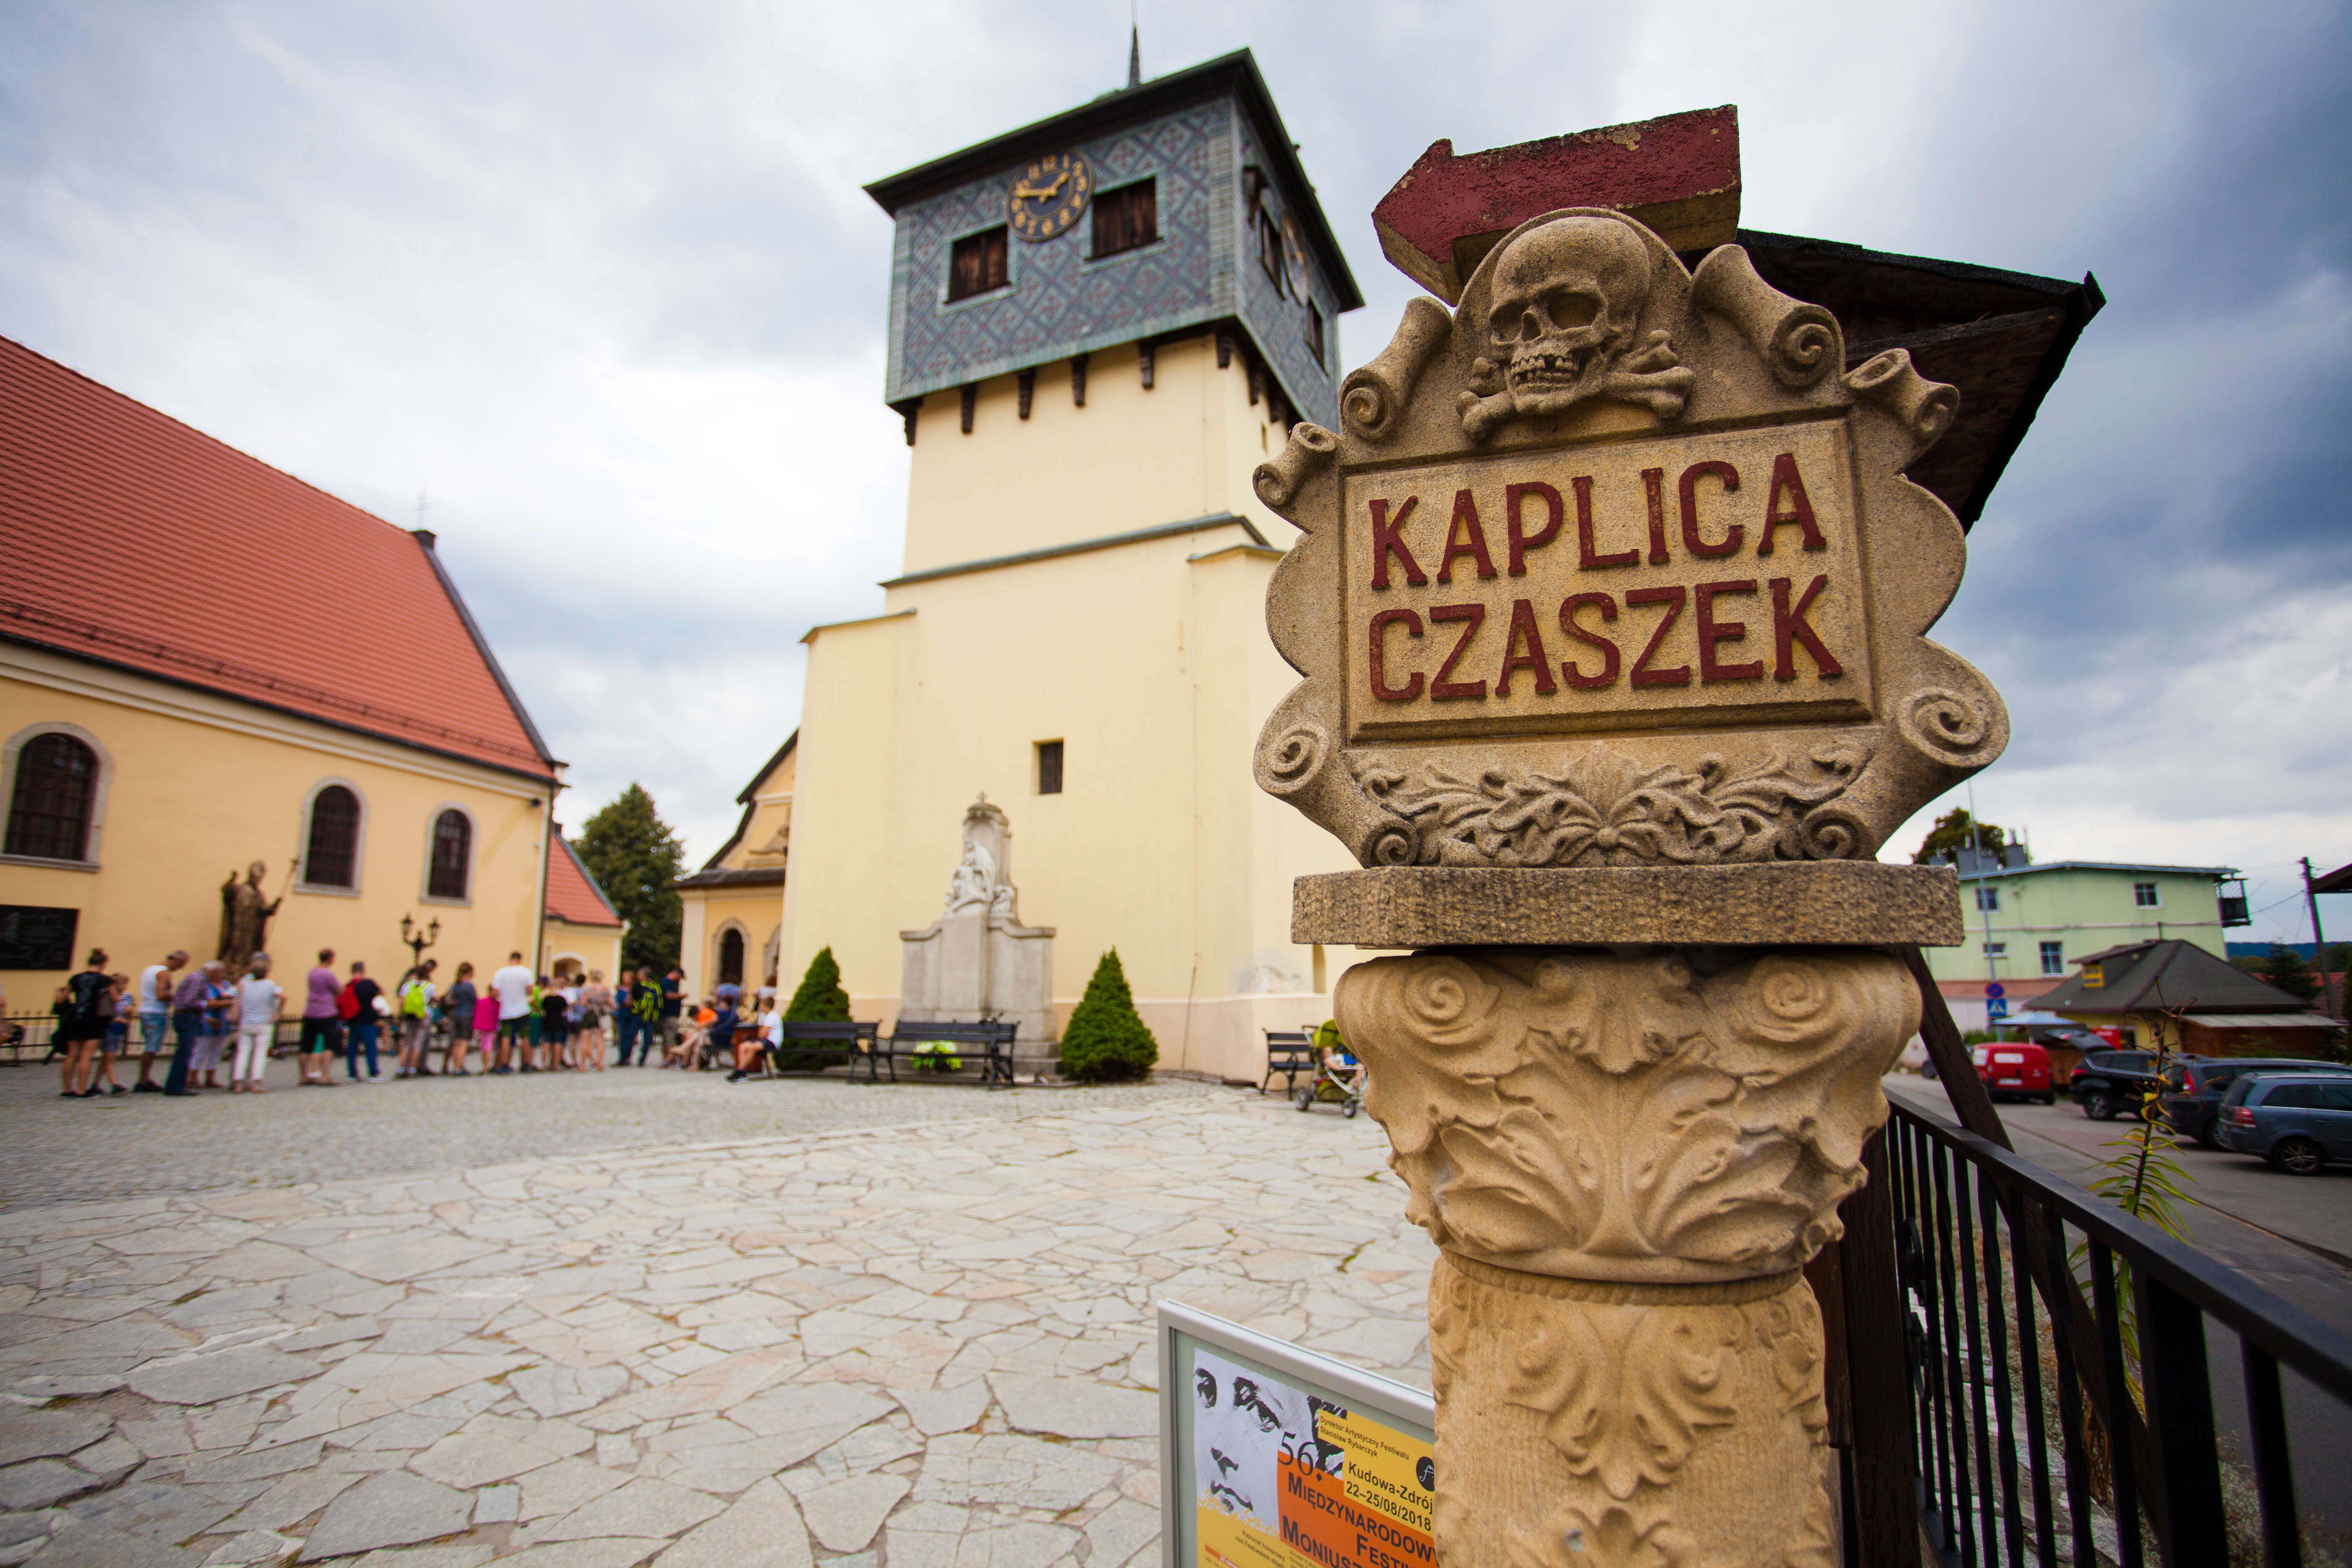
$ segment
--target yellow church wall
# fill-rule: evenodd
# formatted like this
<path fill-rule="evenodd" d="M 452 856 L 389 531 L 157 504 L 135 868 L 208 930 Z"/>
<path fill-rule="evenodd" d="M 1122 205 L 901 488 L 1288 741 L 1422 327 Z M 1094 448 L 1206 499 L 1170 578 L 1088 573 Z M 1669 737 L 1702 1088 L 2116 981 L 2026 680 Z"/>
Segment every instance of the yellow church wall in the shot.
<path fill-rule="evenodd" d="M 1285 546 L 1296 532 L 1255 497 L 1249 475 L 1282 438 L 1267 426 L 1268 402 L 1248 403 L 1246 362 L 1239 353 L 1220 371 L 1213 336 L 1203 335 L 1162 344 L 1155 354 L 1153 388 L 1142 388 L 1135 347 L 1101 351 L 1090 356 L 1086 407 L 1073 405 L 1066 361 L 1038 368 L 1030 419 L 1019 419 L 1016 376 L 992 377 L 978 385 L 972 435 L 961 432 L 961 392 L 931 394 L 922 404 L 910 466 L 905 570 L 908 574 L 1230 511 L 1249 518 L 1271 542 Z"/>
<path fill-rule="evenodd" d="M 618 927 L 575 924 L 551 915 L 544 921 L 541 968 L 550 974 L 568 966 L 584 974 L 599 972 L 609 984 L 619 972 L 623 932 Z M 489 968 L 475 959 L 478 970 L 488 973 Z"/>
<path fill-rule="evenodd" d="M 983 791 L 1011 816 L 1011 870 L 1024 922 L 1056 928 L 1054 993 L 1066 1017 L 1103 952 L 1115 943 L 1166 1068 L 1255 1079 L 1264 1027 L 1293 1028 L 1328 1013 L 1314 986 L 1312 951 L 1288 942 L 1289 879 L 1352 864 L 1339 846 L 1255 788 L 1250 758 L 1260 721 L 1296 678 L 1274 653 L 1263 626 L 1263 595 L 1276 558 L 1232 526 L 893 588 L 889 605 L 917 613 L 812 633 L 782 970 L 793 980 L 819 946 L 832 945 L 859 1016 L 891 1019 L 902 957 L 898 934 L 935 919 L 959 849 L 962 811 Z M 1065 793 L 1037 794 L 1035 744 L 1065 742 Z"/>
<path fill-rule="evenodd" d="M 337 950 L 340 968 L 359 958 L 379 975 L 397 975 L 410 960 L 398 931 L 402 915 L 441 927 L 432 955 L 446 979 L 461 958 L 493 970 L 515 949 L 532 955 L 541 918 L 540 868 L 551 792 L 550 785 L 194 690 L 19 647 L 0 647 L 0 742 L 58 724 L 89 742 L 102 762 L 91 870 L 0 859 L 0 902 L 79 908 L 76 963 L 92 945 L 108 950 L 114 968 L 130 973 L 181 947 L 201 961 L 216 950 L 222 880 L 257 859 L 265 862 L 267 894 L 284 900 L 267 937 L 281 974 L 304 973 L 321 946 Z M 307 847 L 308 800 L 328 782 L 350 785 L 363 805 L 355 890 L 289 887 L 295 861 Z M 470 897 L 461 902 L 425 896 L 432 823 L 449 805 L 467 811 L 474 826 Z M 11 1011 L 44 1010 L 65 972 L 0 972 Z"/>

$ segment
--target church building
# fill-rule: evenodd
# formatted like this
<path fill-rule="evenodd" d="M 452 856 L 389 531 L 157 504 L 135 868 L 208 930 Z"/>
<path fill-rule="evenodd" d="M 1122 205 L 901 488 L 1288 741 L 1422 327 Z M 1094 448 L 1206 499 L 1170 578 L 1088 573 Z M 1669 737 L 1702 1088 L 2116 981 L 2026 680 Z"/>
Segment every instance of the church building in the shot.
<path fill-rule="evenodd" d="M 1351 864 L 1339 845 L 1253 784 L 1250 753 L 1262 719 L 1296 679 L 1264 633 L 1265 589 L 1296 532 L 1256 500 L 1250 478 L 1297 420 L 1335 421 L 1339 317 L 1362 300 L 1257 68 L 1246 50 L 1118 91 L 868 186 L 895 224 L 886 399 L 903 417 L 911 467 L 903 561 L 878 616 L 813 628 L 799 734 L 745 792 L 745 829 L 686 886 L 688 983 L 701 992 L 742 963 L 744 983 L 793 985 L 817 950 L 831 946 L 859 1017 L 896 1016 L 905 933 L 939 917 L 977 796 L 1003 812 L 1024 921 L 1050 932 L 1056 1033 L 1102 953 L 1115 946 L 1166 1068 L 1255 1078 L 1265 1027 L 1296 1028 L 1328 1016 L 1329 973 L 1320 953 L 1289 941 L 1292 878 Z"/>
<path fill-rule="evenodd" d="M 512 951 L 541 958 L 551 936 L 586 966 L 616 961 L 620 920 L 568 858 L 551 879 L 548 855 L 562 773 L 472 619 L 430 531 L 402 530 L 15 342 L 0 338 L 0 986 L 15 1014 L 38 1013 L 93 946 L 130 974 L 181 948 L 201 962 L 244 942 L 260 910 L 280 977 L 298 983 L 320 947 L 395 978 L 411 961 L 407 932 L 428 933 L 445 981 L 461 959 L 492 970 Z"/>

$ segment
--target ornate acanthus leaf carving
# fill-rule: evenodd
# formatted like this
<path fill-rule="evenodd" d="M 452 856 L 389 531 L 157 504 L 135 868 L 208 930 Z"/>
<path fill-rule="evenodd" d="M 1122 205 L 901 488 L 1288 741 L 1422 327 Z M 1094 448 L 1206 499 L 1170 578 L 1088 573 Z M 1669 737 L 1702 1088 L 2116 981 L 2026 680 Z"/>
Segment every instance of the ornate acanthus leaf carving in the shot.
<path fill-rule="evenodd" d="M 1862 1184 L 1861 1145 L 1886 1115 L 1877 1079 L 1917 1025 L 1916 991 L 1893 958 L 1864 952 L 1772 953 L 1702 979 L 1684 959 L 1573 952 L 1484 960 L 1437 954 L 1377 960 L 1349 972 L 1335 999 L 1340 1026 L 1370 1067 L 1368 1107 L 1391 1135 L 1393 1166 L 1412 1189 L 1408 1215 L 1444 1247 L 1508 1268 L 1590 1279 L 1700 1280 L 1750 1277 L 1799 1267 L 1838 1231 L 1835 1205 Z"/>
<path fill-rule="evenodd" d="M 1371 864 L 1544 867 L 1718 864 L 1774 859 L 1833 859 L 1869 856 L 1876 846 L 1863 819 L 1834 804 L 1869 765 L 1873 746 L 1843 738 L 1811 750 L 1795 764 L 1780 753 L 1737 773 L 1717 755 L 1703 756 L 1692 769 L 1671 763 L 1647 768 L 1602 743 L 1595 743 L 1557 775 L 1495 766 L 1465 780 L 1430 762 L 1402 767 L 1377 754 L 1351 756 L 1349 763 L 1365 793 L 1399 820 L 1373 837 Z"/>

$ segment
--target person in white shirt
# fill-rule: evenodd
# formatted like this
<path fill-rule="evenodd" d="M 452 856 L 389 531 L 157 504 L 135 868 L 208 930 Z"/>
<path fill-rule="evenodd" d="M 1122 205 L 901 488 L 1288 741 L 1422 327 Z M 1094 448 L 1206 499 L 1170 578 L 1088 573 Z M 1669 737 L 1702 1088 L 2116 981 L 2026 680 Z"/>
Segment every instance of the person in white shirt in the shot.
<path fill-rule="evenodd" d="M 499 1024 L 495 1060 L 490 1072 L 501 1074 L 511 1072 L 510 1059 L 518 1045 L 527 1045 L 532 973 L 522 966 L 520 952 L 510 953 L 509 963 L 493 973 L 489 987 L 497 1001 Z"/>
<path fill-rule="evenodd" d="M 141 1065 L 137 1082 L 132 1087 L 135 1092 L 163 1092 L 164 1086 L 152 1082 L 152 1075 L 159 1050 L 168 1051 L 171 1047 L 166 1037 L 172 1026 L 172 996 L 175 983 L 170 978 L 188 963 L 188 954 L 183 950 L 174 950 L 163 963 L 148 965 L 141 971 L 138 981 L 136 1007 L 141 1032 Z"/>
<path fill-rule="evenodd" d="M 271 963 L 268 953 L 255 953 L 250 961 L 248 975 L 236 986 L 236 1044 L 232 1064 L 230 1088 L 232 1092 L 268 1092 L 263 1081 L 275 1027 L 283 1002 L 282 989 L 268 977 Z"/>
<path fill-rule="evenodd" d="M 782 1044 L 782 1019 L 772 993 L 761 997 L 761 1010 L 756 1015 L 754 1030 L 750 1036 L 740 1037 L 735 1046 L 736 1065 L 726 1081 L 732 1083 L 742 1081 L 759 1062 L 763 1052 L 780 1048 Z"/>

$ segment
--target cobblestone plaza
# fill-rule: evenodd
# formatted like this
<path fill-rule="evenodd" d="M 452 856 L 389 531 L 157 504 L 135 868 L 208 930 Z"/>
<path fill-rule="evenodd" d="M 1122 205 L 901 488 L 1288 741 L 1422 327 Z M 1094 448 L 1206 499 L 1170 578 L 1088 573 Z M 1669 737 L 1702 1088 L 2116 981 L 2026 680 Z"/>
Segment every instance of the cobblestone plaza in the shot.
<path fill-rule="evenodd" d="M 33 1072 L 0 1078 L 16 1133 L 0 1160 L 1 1564 L 183 1566 L 341 1558 L 377 1568 L 835 1563 L 859 1568 L 1156 1563 L 1159 1524 L 1152 1302 L 1166 1297 L 1427 1386 L 1422 1308 L 1432 1248 L 1410 1226 L 1377 1126 L 1193 1082 L 1079 1091 L 760 1081 L 635 1071 L 528 1080 L 424 1081 L 173 1105 L 152 1096 L 65 1103 Z"/>

